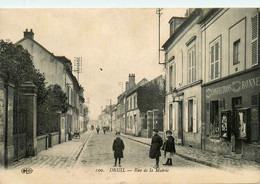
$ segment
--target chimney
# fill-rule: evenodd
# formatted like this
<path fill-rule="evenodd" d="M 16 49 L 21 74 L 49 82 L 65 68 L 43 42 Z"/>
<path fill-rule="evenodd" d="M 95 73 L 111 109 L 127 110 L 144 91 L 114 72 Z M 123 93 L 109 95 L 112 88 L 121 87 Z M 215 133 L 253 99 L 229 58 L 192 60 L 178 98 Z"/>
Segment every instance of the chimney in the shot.
<path fill-rule="evenodd" d="M 129 87 L 130 89 L 134 87 L 135 87 L 136 83 L 135 85 L 135 74 L 129 74 Z"/>
<path fill-rule="evenodd" d="M 170 26 L 170 37 L 176 30 L 186 19 L 185 17 L 172 17 L 169 22 Z"/>
<path fill-rule="evenodd" d="M 129 89 L 129 82 L 126 82 L 126 86 L 125 84 L 126 88 L 126 91 L 130 90 Z"/>
<path fill-rule="evenodd" d="M 26 31 L 24 33 L 24 38 L 27 38 L 34 39 L 34 34 L 32 29 L 31 28 L 29 33 L 27 28 Z"/>

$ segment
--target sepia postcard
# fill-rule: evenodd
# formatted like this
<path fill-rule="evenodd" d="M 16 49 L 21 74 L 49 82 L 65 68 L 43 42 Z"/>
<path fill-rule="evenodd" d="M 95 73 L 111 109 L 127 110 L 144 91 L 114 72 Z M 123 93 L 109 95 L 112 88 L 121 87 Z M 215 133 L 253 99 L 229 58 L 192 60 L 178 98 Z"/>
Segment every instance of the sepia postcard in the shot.
<path fill-rule="evenodd" d="M 119 5 L 99 7 L 82 5 L 82 7 L 59 2 L 61 5 L 36 7 L 28 2 L 19 7 L 0 6 L 0 179 L 0 184 L 18 184 L 95 183 L 148 183 L 260 183 L 260 25 L 260 9 L 256 7 L 214 7 L 205 5 L 196 9 L 194 4 L 183 6 L 163 5 L 161 9 L 158 5 L 126 7 Z"/>

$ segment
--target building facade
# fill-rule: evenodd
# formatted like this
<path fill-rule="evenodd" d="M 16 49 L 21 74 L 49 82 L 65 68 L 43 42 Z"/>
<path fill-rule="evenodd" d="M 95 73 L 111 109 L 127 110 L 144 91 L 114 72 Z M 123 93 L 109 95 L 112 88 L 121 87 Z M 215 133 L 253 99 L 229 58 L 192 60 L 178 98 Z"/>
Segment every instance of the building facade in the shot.
<path fill-rule="evenodd" d="M 32 56 L 33 63 L 36 69 L 45 74 L 47 85 L 52 85 L 57 84 L 62 87 L 63 92 L 67 94 L 68 102 L 69 107 L 67 113 L 63 117 L 61 121 L 65 130 L 64 131 L 65 135 L 68 132 L 82 131 L 81 127 L 83 120 L 83 116 L 80 112 L 81 106 L 84 104 L 83 89 L 79 84 L 75 77 L 72 73 L 72 66 L 71 61 L 64 56 L 56 56 L 45 48 L 40 44 L 34 40 L 34 34 L 31 28 L 30 32 L 26 29 L 24 33 L 24 38 L 17 42 L 16 44 L 22 45 Z"/>
<path fill-rule="evenodd" d="M 166 83 L 165 119 L 164 120 L 164 132 L 167 130 L 171 130 L 177 139 L 177 142 L 183 145 L 199 148 L 201 148 L 201 106 L 202 96 L 201 86 L 202 82 L 201 69 L 201 30 L 198 22 L 205 12 L 200 9 L 195 9 L 187 18 L 174 17 L 169 21 L 170 25 L 170 37 L 163 46 L 165 51 Z"/>
<path fill-rule="evenodd" d="M 259 9 L 255 8 L 247 9 L 230 9 L 212 9 L 199 23 L 201 27 L 202 43 L 202 68 L 204 68 L 202 75 L 203 81 L 202 87 L 203 97 L 203 107 L 202 105 L 204 133 L 202 131 L 203 148 L 212 151 L 223 154 L 235 156 L 236 157 L 260 161 L 260 153 L 259 148 L 260 138 L 259 117 L 260 112 L 259 108 L 260 100 L 260 79 L 259 56 Z"/>
<path fill-rule="evenodd" d="M 158 128 L 162 133 L 163 129 L 163 119 L 164 97 L 164 79 L 162 75 L 149 82 L 146 78 L 142 79 L 139 83 L 135 84 L 135 74 L 129 74 L 129 81 L 126 82 L 126 89 L 118 98 L 118 102 L 116 108 L 116 115 L 117 119 L 115 121 L 118 128 L 124 133 L 137 136 L 150 137 L 152 132 L 152 128 Z M 148 111 L 152 111 L 151 122 L 153 123 L 149 124 L 148 121 L 147 115 Z M 154 117 L 153 114 L 157 114 Z"/>
<path fill-rule="evenodd" d="M 200 148 L 226 155 L 230 155 L 234 157 L 260 161 L 259 145 L 260 141 L 260 122 L 259 118 L 260 110 L 259 104 L 260 94 L 259 39 L 259 9 L 255 8 L 247 9 L 223 8 L 225 9 L 195 9 L 189 12 L 189 16 L 184 19 L 173 17 L 169 23 L 174 25 L 169 27 L 176 30 L 170 30 L 170 37 L 163 46 L 166 52 L 165 56 L 166 76 L 166 91 L 164 131 L 168 129 L 172 130 L 178 142 L 184 145 Z"/>

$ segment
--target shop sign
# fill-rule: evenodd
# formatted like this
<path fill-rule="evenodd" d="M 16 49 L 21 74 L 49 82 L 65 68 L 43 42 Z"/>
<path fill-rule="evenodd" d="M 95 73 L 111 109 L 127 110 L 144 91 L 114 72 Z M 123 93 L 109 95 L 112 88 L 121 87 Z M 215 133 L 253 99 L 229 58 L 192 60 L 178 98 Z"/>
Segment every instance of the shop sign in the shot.
<path fill-rule="evenodd" d="M 233 81 L 232 83 L 219 87 L 211 89 L 210 88 L 206 90 L 206 98 L 209 98 L 216 95 L 220 95 L 228 93 L 237 93 L 243 90 L 260 86 L 260 77 L 255 77 L 257 78 L 252 78 L 245 80 L 241 80 Z"/>

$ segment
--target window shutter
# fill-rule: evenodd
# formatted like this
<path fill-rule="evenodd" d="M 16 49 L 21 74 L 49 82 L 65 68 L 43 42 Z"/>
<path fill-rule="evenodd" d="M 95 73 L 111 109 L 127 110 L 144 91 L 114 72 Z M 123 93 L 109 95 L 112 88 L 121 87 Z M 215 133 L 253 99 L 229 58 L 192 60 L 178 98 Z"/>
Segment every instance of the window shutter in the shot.
<path fill-rule="evenodd" d="M 252 34 L 251 49 L 252 65 L 253 66 L 258 64 L 258 17 L 257 15 L 251 19 L 252 27 Z"/>
<path fill-rule="evenodd" d="M 175 111 L 176 111 L 174 106 L 172 106 L 172 130 L 175 131 L 176 130 L 175 126 L 176 128 L 176 124 Z"/>
<path fill-rule="evenodd" d="M 193 99 L 193 132 L 196 133 L 197 133 L 197 99 L 195 99 L 197 98 Z"/>
<path fill-rule="evenodd" d="M 188 132 L 188 101 L 186 101 L 184 102 L 185 114 L 185 131 Z"/>

